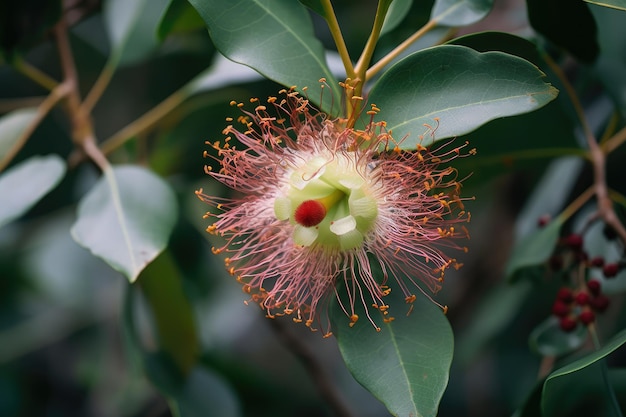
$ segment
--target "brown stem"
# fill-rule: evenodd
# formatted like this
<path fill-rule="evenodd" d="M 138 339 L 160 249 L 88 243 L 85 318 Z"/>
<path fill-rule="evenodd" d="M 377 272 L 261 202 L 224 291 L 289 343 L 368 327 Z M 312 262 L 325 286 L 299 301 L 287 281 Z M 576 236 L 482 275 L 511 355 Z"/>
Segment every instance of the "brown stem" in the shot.
<path fill-rule="evenodd" d="M 66 101 L 67 109 L 72 125 L 72 138 L 75 144 L 81 147 L 86 154 L 103 170 L 109 168 L 109 163 L 103 153 L 98 148 L 90 115 L 81 105 L 81 98 L 78 86 L 78 77 L 67 33 L 67 25 L 63 17 L 54 28 L 60 60 L 64 75 L 64 84 L 69 85 L 69 90 Z"/>
<path fill-rule="evenodd" d="M 587 121 L 581 104 L 574 90 L 569 81 L 555 62 L 551 59 L 549 55 L 544 54 L 545 61 L 561 80 L 575 110 L 583 129 L 589 150 L 589 158 L 593 166 L 594 180 L 594 189 L 598 207 L 598 216 L 617 233 L 626 248 L 626 229 L 617 216 L 613 208 L 612 201 L 609 196 L 606 180 L 606 154 L 619 145 L 626 137 L 626 129 L 624 129 L 614 136 L 618 139 L 607 141 L 603 149 L 598 143 Z"/>
<path fill-rule="evenodd" d="M 311 377 L 319 393 L 326 401 L 328 405 L 338 417 L 353 417 L 352 413 L 347 405 L 339 394 L 339 390 L 334 386 L 332 377 L 325 371 L 322 363 L 302 340 L 295 335 L 282 323 L 280 319 L 269 319 L 272 328 L 285 347 L 297 357 Z"/>

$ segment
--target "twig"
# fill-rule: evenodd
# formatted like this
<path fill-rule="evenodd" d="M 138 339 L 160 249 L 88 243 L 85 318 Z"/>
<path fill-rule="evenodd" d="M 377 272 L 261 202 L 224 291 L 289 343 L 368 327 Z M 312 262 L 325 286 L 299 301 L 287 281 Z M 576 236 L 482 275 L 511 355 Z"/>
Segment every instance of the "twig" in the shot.
<path fill-rule="evenodd" d="M 18 58 L 14 63 L 14 68 L 24 75 L 44 88 L 51 91 L 58 86 L 59 83 L 51 77 L 22 59 Z"/>
<path fill-rule="evenodd" d="M 297 357 L 311 377 L 320 394 L 326 401 L 338 417 L 353 417 L 353 415 L 341 396 L 338 394 L 339 390 L 333 385 L 331 376 L 325 371 L 322 363 L 314 354 L 303 341 L 290 332 L 288 328 L 282 323 L 280 319 L 271 319 L 269 321 L 272 328 L 285 347 Z"/>
<path fill-rule="evenodd" d="M 356 74 L 350 57 L 334 11 L 330 0 L 320 0 L 326 16 L 326 21 L 338 51 L 345 69 L 347 77 L 354 78 Z"/>
<path fill-rule="evenodd" d="M 617 216 L 613 208 L 612 202 L 609 196 L 606 180 L 606 150 L 619 146 L 626 138 L 626 128 L 622 130 L 615 135 L 618 139 L 611 139 L 606 143 L 604 147 L 600 147 L 587 121 L 581 104 L 573 88 L 565 75 L 547 53 L 543 55 L 545 61 L 560 79 L 566 91 L 575 110 L 581 124 L 589 150 L 589 158 L 592 164 L 594 176 L 594 188 L 598 207 L 598 211 L 597 215 L 610 227 L 616 232 L 622 242 L 626 247 L 626 229 Z"/>
<path fill-rule="evenodd" d="M 67 25 L 63 17 L 54 28 L 62 68 L 64 75 L 64 84 L 68 84 L 70 90 L 67 95 L 67 110 L 72 122 L 72 136 L 74 143 L 82 148 L 85 153 L 98 165 L 101 170 L 106 170 L 110 165 L 103 153 L 98 148 L 89 112 L 81 104 L 81 99 L 78 87 L 78 77 L 67 33 Z"/>
<path fill-rule="evenodd" d="M 66 83 L 62 83 L 53 89 L 51 93 L 42 101 L 38 108 L 34 118 L 11 147 L 0 161 L 0 172 L 7 166 L 27 141 L 41 122 L 54 106 L 70 92 L 70 86 Z"/>
<path fill-rule="evenodd" d="M 375 75 L 384 67 L 403 52 L 412 44 L 424 35 L 429 31 L 436 27 L 437 23 L 432 20 L 425 24 L 425 25 L 412 35 L 395 48 L 367 70 L 365 74 L 365 81 L 370 80 Z"/>

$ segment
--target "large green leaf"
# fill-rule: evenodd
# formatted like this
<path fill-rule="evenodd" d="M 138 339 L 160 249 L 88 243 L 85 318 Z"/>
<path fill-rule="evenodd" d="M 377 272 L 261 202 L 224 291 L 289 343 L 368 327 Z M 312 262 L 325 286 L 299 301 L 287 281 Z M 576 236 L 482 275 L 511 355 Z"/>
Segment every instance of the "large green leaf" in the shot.
<path fill-rule="evenodd" d="M 146 265 L 150 262 L 166 247 L 169 237 L 177 218 L 177 203 L 174 193 L 165 182 L 148 170 L 135 166 L 121 166 L 106 170 L 103 176 L 80 202 L 78 208 L 78 217 L 71 230 L 72 235 L 77 242 L 105 261 L 112 267 L 120 272 L 133 282 Z"/>
<path fill-rule="evenodd" d="M 66 169 L 65 163 L 58 155 L 34 156 L 12 167 L 0 175 L 0 194 L 2 198 L 2 204 L 0 204 L 0 227 L 19 217 L 34 205 L 58 184 L 64 176 Z"/>
<path fill-rule="evenodd" d="M 33 107 L 15 110 L 0 117 L 0 161 L 2 161 L 10 151 L 28 127 L 36 117 L 37 113 L 37 108 Z"/>
<path fill-rule="evenodd" d="M 387 123 L 387 127 L 397 139 L 412 135 L 400 145 L 407 149 L 415 148 L 420 135 L 426 132 L 425 124 L 436 128 L 435 141 L 468 133 L 489 121 L 498 118 L 525 113 L 540 108 L 556 97 L 557 90 L 542 80 L 543 73 L 530 63 L 518 57 L 499 52 L 480 53 L 468 47 L 445 45 L 423 50 L 410 55 L 389 69 L 376 84 L 370 93 L 369 101 L 382 109 L 380 115 Z M 428 134 L 421 143 L 426 146 L 434 140 Z"/>
<path fill-rule="evenodd" d="M 205 22 L 215 45 L 225 56 L 234 61 L 251 67 L 270 79 L 288 87 L 297 86 L 300 90 L 304 87 L 308 88 L 307 94 L 313 102 L 318 104 L 321 91 L 318 79 L 325 77 L 333 88 L 332 93 L 325 89 L 323 109 L 330 111 L 333 101 L 335 110 L 339 108 L 341 97 L 333 76 L 325 60 L 324 48 L 315 35 L 310 17 L 305 7 L 295 0 L 235 0 L 227 2 L 219 0 L 190 0 Z"/>
<path fill-rule="evenodd" d="M 381 331 L 377 333 L 369 321 L 358 300 L 357 313 L 360 319 L 353 327 L 349 327 L 349 320 L 336 302 L 331 311 L 334 331 L 336 335 L 341 353 L 348 368 L 355 378 L 360 383 L 382 402 L 394 416 L 413 416 L 432 417 L 436 416 L 439 403 L 447 385 L 453 352 L 453 334 L 447 319 L 439 307 L 422 295 L 418 295 L 410 315 L 406 315 L 407 306 L 399 289 L 395 289 L 385 300 L 390 306 L 390 312 L 396 318 L 391 323 L 380 323 Z M 373 319 L 382 322 L 380 315 L 374 310 Z"/>
<path fill-rule="evenodd" d="M 168 7 L 171 0 L 107 0 L 103 6 L 104 21 L 112 47 L 112 59 L 115 65 L 127 65 L 135 63 L 143 59 L 157 47 L 160 41 L 157 33 L 159 25 Z"/>
<path fill-rule="evenodd" d="M 436 0 L 431 15 L 431 20 L 436 21 L 439 25 L 450 26 L 463 26 L 472 24 L 484 18 L 490 11 L 493 5 L 493 0 Z"/>
<path fill-rule="evenodd" d="M 521 115 L 493 120 L 462 138 L 477 148 L 478 154 L 470 158 L 463 158 L 454 162 L 455 166 L 463 172 L 473 172 L 467 184 L 484 182 L 495 175 L 513 170 L 522 170 L 539 172 L 549 160 L 566 155 L 584 156 L 584 151 L 576 138 L 576 132 L 578 120 L 567 96 L 562 95 L 538 110 Z M 518 56 L 534 64 L 547 74 L 548 80 L 560 89 L 559 79 L 552 72 L 542 57 L 542 53 L 535 44 L 523 38 L 500 32 L 482 32 L 454 39 L 451 43 L 467 46 L 480 52 L 499 51 Z M 534 226 L 540 214 L 550 213 L 556 215 L 556 211 L 544 209 L 533 221 Z M 573 178 L 574 173 L 562 173 L 563 176 L 571 174 Z M 548 199 L 554 200 L 552 193 Z M 556 189 L 563 188 L 557 185 Z"/>
<path fill-rule="evenodd" d="M 541 406 L 544 416 L 549 416 L 554 415 L 556 410 L 560 407 L 560 404 L 550 400 L 552 396 L 552 391 L 557 389 L 560 379 L 574 373 L 583 371 L 592 365 L 596 364 L 610 354 L 622 346 L 626 341 L 626 330 L 623 330 L 617 334 L 604 346 L 600 349 L 561 368 L 551 373 L 546 380 L 543 388 Z"/>
<path fill-rule="evenodd" d="M 528 17 L 531 24 L 535 30 L 543 35 L 555 44 L 563 48 L 581 60 L 587 62 L 591 62 L 597 57 L 600 50 L 596 37 L 597 33 L 597 27 L 596 22 L 587 5 L 583 1 L 559 0 L 527 0 Z M 562 18 L 565 13 L 568 18 Z"/>
<path fill-rule="evenodd" d="M 626 11 L 626 0 L 605 0 L 601 1 L 593 0 L 583 0 L 589 3 L 597 5 Z"/>

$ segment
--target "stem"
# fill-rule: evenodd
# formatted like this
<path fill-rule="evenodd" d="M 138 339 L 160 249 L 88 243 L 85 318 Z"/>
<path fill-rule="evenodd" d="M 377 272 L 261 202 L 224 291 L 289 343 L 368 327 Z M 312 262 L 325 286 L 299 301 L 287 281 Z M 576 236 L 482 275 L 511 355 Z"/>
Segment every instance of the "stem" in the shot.
<path fill-rule="evenodd" d="M 14 68 L 27 77 L 44 88 L 51 91 L 59 85 L 59 83 L 51 77 L 22 59 L 18 57 L 14 64 Z"/>
<path fill-rule="evenodd" d="M 608 154 L 623 144 L 626 140 L 626 127 L 624 127 L 604 143 L 603 147 L 602 147 L 605 153 Z"/>
<path fill-rule="evenodd" d="M 425 24 L 425 25 L 390 52 L 365 72 L 364 80 L 369 80 L 379 72 L 384 67 L 406 50 L 409 46 L 438 25 L 435 21 L 431 20 Z"/>
<path fill-rule="evenodd" d="M 593 186 L 590 186 L 562 211 L 560 215 L 563 217 L 563 220 L 566 220 L 579 210 L 595 193 L 595 190 Z"/>
<path fill-rule="evenodd" d="M 272 328 L 286 348 L 295 355 L 302 364 L 311 377 L 318 390 L 319 394 L 324 398 L 337 417 L 353 417 L 352 413 L 347 405 L 339 394 L 339 390 L 334 386 L 332 377 L 324 370 L 323 363 L 316 357 L 303 340 L 292 333 L 283 324 L 280 319 L 269 319 Z"/>
<path fill-rule="evenodd" d="M 597 144 L 595 137 L 588 123 L 581 104 L 573 87 L 561 69 L 547 53 L 543 53 L 542 57 L 548 65 L 555 73 L 561 82 L 562 82 L 566 92 L 575 111 L 588 142 L 591 137 L 593 142 Z"/>
<path fill-rule="evenodd" d="M 559 78 L 563 84 L 582 126 L 589 149 L 589 158 L 593 166 L 595 195 L 597 200 L 598 208 L 598 216 L 609 226 L 615 231 L 624 245 L 626 246 L 626 229 L 617 216 L 613 208 L 611 199 L 609 198 L 605 172 L 606 158 L 605 151 L 608 147 L 610 141 L 613 146 L 618 146 L 626 137 L 622 139 L 622 136 L 626 136 L 626 127 L 613 137 L 619 137 L 614 141 L 609 139 L 603 149 L 598 143 L 587 121 L 581 104 L 573 88 L 566 77 L 549 55 L 542 54 L 546 62 Z"/>
<path fill-rule="evenodd" d="M 612 385 L 609 379 L 608 370 L 605 357 L 599 361 L 600 365 L 603 382 L 606 388 L 606 392 L 608 396 L 614 412 L 615 416 L 619 417 L 623 417 L 619 403 Z M 597 352 L 601 347 L 595 324 L 591 322 L 588 326 L 588 330 L 594 345 Z"/>
<path fill-rule="evenodd" d="M 354 126 L 359 115 L 363 99 L 363 87 L 365 83 L 366 70 L 369 65 L 379 38 L 386 14 L 391 3 L 391 0 L 380 0 L 378 4 L 372 30 L 361 55 L 355 67 L 355 72 L 354 77 L 347 79 L 345 84 L 346 98 L 346 108 L 347 122 L 346 127 L 350 128 Z"/>
<path fill-rule="evenodd" d="M 97 164 L 100 169 L 104 171 L 110 168 L 110 164 L 98 147 L 89 113 L 81 103 L 80 94 L 78 88 L 78 78 L 74 61 L 67 33 L 67 25 L 63 17 L 55 27 L 54 32 L 56 36 L 60 59 L 64 75 L 64 84 L 68 84 L 69 91 L 67 95 L 67 110 L 72 122 L 72 138 L 75 144 L 81 147 L 85 153 Z"/>
<path fill-rule="evenodd" d="M 355 67 L 356 77 L 365 82 L 366 71 L 370 63 L 384 23 L 385 17 L 391 3 L 391 1 L 385 0 L 379 0 L 377 9 L 371 33 L 367 41 L 363 51 Z M 362 89 L 363 81 L 355 92 L 359 95 Z"/>
<path fill-rule="evenodd" d="M 320 0 L 325 13 L 328 26 L 345 69 L 347 77 L 354 78 L 356 75 L 353 65 L 342 34 L 332 5 L 331 0 Z"/>
<path fill-rule="evenodd" d="M 0 172 L 7 166 L 27 141 L 41 122 L 54 106 L 70 92 L 71 88 L 68 83 L 63 83 L 55 87 L 52 91 L 40 104 L 34 118 L 11 147 L 0 161 Z"/>
<path fill-rule="evenodd" d="M 101 147 L 103 154 L 108 154 L 121 146 L 135 136 L 147 130 L 160 121 L 163 117 L 169 113 L 182 103 L 188 97 L 187 90 L 187 86 L 183 86 L 153 108 L 140 117 L 121 129 L 102 143 Z"/>
<path fill-rule="evenodd" d="M 113 55 L 106 63 L 93 86 L 87 95 L 81 107 L 81 110 L 86 113 L 91 113 L 96 104 L 106 89 L 114 74 L 117 63 L 117 58 Z"/>

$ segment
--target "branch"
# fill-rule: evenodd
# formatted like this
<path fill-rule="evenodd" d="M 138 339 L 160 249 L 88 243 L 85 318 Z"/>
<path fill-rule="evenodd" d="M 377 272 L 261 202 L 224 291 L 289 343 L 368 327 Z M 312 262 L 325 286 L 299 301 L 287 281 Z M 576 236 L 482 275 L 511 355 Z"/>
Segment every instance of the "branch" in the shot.
<path fill-rule="evenodd" d="M 353 415 L 341 396 L 338 394 L 339 390 L 334 386 L 332 377 L 325 371 L 322 363 L 302 340 L 289 331 L 289 329 L 278 319 L 269 319 L 270 325 L 285 347 L 297 357 L 311 377 L 320 394 L 338 417 L 353 417 Z"/>
<path fill-rule="evenodd" d="M 552 59 L 548 54 L 543 54 L 544 60 L 561 80 L 579 119 L 581 125 L 583 129 L 585 137 L 589 150 L 589 158 L 593 166 L 594 180 L 594 189 L 598 207 L 597 215 L 609 226 L 615 231 L 626 248 L 626 229 L 617 216 L 613 208 L 612 200 L 610 199 L 606 181 L 606 155 L 605 151 L 611 150 L 618 146 L 626 139 L 626 128 L 619 132 L 602 147 L 598 143 L 587 121 L 581 104 L 574 90 L 569 81 L 558 65 Z"/>
<path fill-rule="evenodd" d="M 110 164 L 98 147 L 94 132 L 93 125 L 91 121 L 90 114 L 81 104 L 81 99 L 78 87 L 78 77 L 67 33 L 67 25 L 63 17 L 54 28 L 61 64 L 65 78 L 63 84 L 67 84 L 69 89 L 67 96 L 67 111 L 70 117 L 72 124 L 72 138 L 75 144 L 81 147 L 84 151 L 99 167 L 103 171 L 109 168 Z"/>

